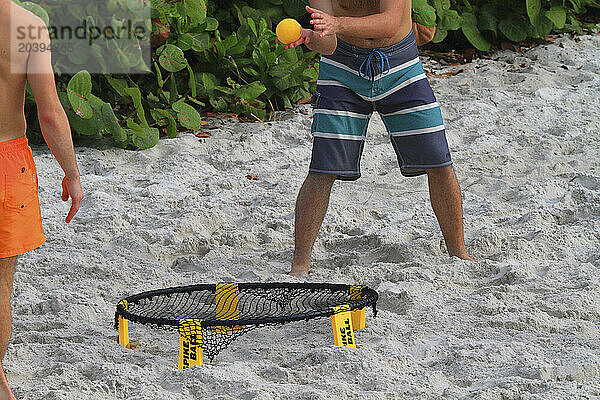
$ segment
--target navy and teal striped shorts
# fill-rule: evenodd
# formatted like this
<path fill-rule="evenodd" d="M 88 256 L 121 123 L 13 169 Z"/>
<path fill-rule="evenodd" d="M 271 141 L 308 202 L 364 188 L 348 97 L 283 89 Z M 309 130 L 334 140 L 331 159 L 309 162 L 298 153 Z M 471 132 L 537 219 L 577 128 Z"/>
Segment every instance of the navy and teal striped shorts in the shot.
<path fill-rule="evenodd" d="M 313 148 L 310 172 L 337 175 L 339 180 L 357 180 L 360 176 L 360 160 L 364 146 L 369 119 L 375 110 L 380 114 L 390 136 L 392 145 L 396 153 L 403 176 L 416 176 L 424 174 L 425 170 L 452 165 L 440 108 L 422 67 L 413 31 L 409 35 L 396 44 L 383 48 L 367 49 L 354 46 L 338 39 L 337 48 L 333 55 L 321 57 L 317 90 L 310 100 L 313 107 L 313 121 L 311 130 L 313 137 Z"/>

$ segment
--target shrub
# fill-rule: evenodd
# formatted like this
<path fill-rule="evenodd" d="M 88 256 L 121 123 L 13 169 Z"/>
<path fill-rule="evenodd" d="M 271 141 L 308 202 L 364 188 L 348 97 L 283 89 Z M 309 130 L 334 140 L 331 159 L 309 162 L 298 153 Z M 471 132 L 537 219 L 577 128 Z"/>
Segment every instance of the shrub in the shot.
<path fill-rule="evenodd" d="M 309 97 L 315 86 L 318 73 L 318 55 L 302 46 L 288 51 L 275 42 L 274 25 L 286 17 L 306 18 L 305 6 L 308 0 L 143 0 L 151 5 L 152 53 L 150 65 L 145 65 L 135 45 L 118 48 L 120 70 L 146 69 L 151 74 L 91 74 L 84 70 L 72 76 L 62 73 L 66 66 L 55 66 L 59 96 L 66 110 L 77 141 L 81 144 L 145 149 L 154 146 L 161 136 L 175 137 L 181 129 L 197 130 L 201 128 L 200 111 L 234 112 L 249 120 L 262 121 L 268 112 L 292 107 L 296 103 Z M 420 24 L 437 27 L 433 42 L 440 43 L 452 31 L 461 32 L 468 41 L 479 50 L 490 50 L 491 43 L 504 40 L 521 41 L 528 37 L 539 38 L 552 32 L 581 32 L 588 27 L 577 19 L 590 7 L 600 7 L 596 0 L 413 0 L 413 19 Z M 108 0 L 112 21 L 119 21 L 125 11 L 133 12 L 141 0 Z M 28 88 L 26 113 L 30 127 L 29 134 L 33 141 L 42 140 L 35 116 L 34 98 Z M 66 18 L 93 20 L 101 17 L 92 5 L 69 6 Z M 60 6 L 62 0 L 47 0 L 39 5 L 28 2 L 21 4 L 49 22 L 48 14 Z M 100 67 L 106 67 L 103 53 L 115 51 L 109 43 L 90 48 Z M 76 51 L 67 56 L 74 65 L 81 64 L 82 52 Z"/>
<path fill-rule="evenodd" d="M 154 146 L 162 135 L 174 137 L 180 129 L 197 130 L 201 128 L 201 117 L 199 111 L 210 109 L 220 112 L 234 112 L 247 119 L 259 121 L 264 119 L 267 112 L 291 107 L 298 102 L 309 97 L 314 88 L 317 76 L 317 54 L 300 47 L 290 50 L 275 42 L 274 25 L 288 15 L 298 17 L 305 13 L 303 0 L 256 0 L 249 3 L 237 1 L 181 0 L 151 0 L 152 14 L 152 54 L 151 65 L 141 67 L 153 72 L 148 74 L 92 75 L 84 70 L 73 76 L 61 73 L 60 65 L 55 69 L 58 74 L 57 88 L 77 140 L 81 143 L 105 146 L 115 144 L 122 147 L 144 149 Z M 140 56 L 131 48 L 121 49 L 119 61 L 122 70 L 140 68 Z M 117 20 L 137 0 L 111 0 L 112 18 Z M 30 135 L 39 137 L 39 128 L 34 121 L 34 98 L 28 90 L 27 101 L 27 114 L 30 121 Z M 71 18 L 101 18 L 91 7 L 70 10 Z M 21 3 L 26 7 L 48 21 L 48 15 L 43 7 L 30 3 Z M 103 51 L 112 51 L 108 48 L 99 48 L 95 53 L 101 65 Z M 50 12 L 56 0 L 49 0 L 43 4 Z"/>
<path fill-rule="evenodd" d="M 490 49 L 492 43 L 504 40 L 516 42 L 522 41 L 528 38 L 541 38 L 553 32 L 572 32 L 583 33 L 583 29 L 597 29 L 596 25 L 583 24 L 577 17 L 587 12 L 589 7 L 600 8 L 600 3 L 594 0 L 494 0 L 490 1 L 470 0 L 413 0 L 413 13 L 415 21 L 424 25 L 437 27 L 433 43 L 443 42 L 449 31 L 460 31 L 473 46 L 480 50 L 485 51 Z"/>

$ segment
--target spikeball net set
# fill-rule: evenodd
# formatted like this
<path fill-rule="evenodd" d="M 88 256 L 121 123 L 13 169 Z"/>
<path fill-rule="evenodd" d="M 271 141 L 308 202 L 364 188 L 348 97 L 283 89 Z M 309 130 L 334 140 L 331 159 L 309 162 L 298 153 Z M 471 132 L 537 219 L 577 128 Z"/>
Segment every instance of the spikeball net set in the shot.
<path fill-rule="evenodd" d="M 204 356 L 212 361 L 216 355 L 238 337 L 260 326 L 274 325 L 323 317 L 330 317 L 333 331 L 334 345 L 356 348 L 354 331 L 365 327 L 365 308 L 371 305 L 374 317 L 377 313 L 376 304 L 379 294 L 368 287 L 337 284 L 295 283 L 219 283 L 186 286 L 150 291 L 130 296 L 119 302 L 115 315 L 115 324 L 119 331 L 119 343 L 129 349 L 128 321 L 179 331 L 179 355 L 178 368 L 183 369 L 196 365 L 202 365 Z"/>

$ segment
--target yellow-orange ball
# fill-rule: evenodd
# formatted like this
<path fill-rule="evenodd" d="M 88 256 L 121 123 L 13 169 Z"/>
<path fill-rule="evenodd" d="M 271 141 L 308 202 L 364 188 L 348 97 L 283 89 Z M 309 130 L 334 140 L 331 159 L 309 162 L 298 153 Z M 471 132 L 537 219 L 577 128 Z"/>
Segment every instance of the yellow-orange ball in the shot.
<path fill-rule="evenodd" d="M 301 36 L 301 25 L 294 19 L 288 18 L 283 20 L 277 25 L 276 30 L 276 34 L 280 42 L 285 44 L 289 44 L 298 40 Z"/>

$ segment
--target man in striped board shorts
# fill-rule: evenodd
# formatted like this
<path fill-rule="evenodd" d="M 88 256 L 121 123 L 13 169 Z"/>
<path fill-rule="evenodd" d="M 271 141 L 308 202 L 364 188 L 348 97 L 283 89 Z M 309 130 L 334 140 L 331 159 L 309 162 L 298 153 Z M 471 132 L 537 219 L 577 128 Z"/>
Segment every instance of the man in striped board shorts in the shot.
<path fill-rule="evenodd" d="M 322 53 L 316 92 L 312 97 L 313 114 L 312 133 L 314 141 L 309 173 L 299 193 L 296 205 L 295 251 L 290 274 L 301 278 L 308 273 L 312 248 L 326 212 L 333 183 L 336 179 L 351 181 L 360 178 L 360 160 L 364 146 L 369 119 L 374 111 L 380 114 L 389 134 L 402 174 L 411 177 L 427 174 L 432 206 L 439 223 L 450 255 L 472 261 L 464 245 L 461 192 L 453 167 L 440 108 L 424 72 L 419 56 L 415 34 L 421 39 L 432 31 L 413 23 L 411 19 L 411 2 L 404 0 L 310 0 L 311 7 L 307 7 L 315 30 L 303 29 L 301 38 L 286 47 L 291 48 L 304 43 L 312 50 Z"/>

